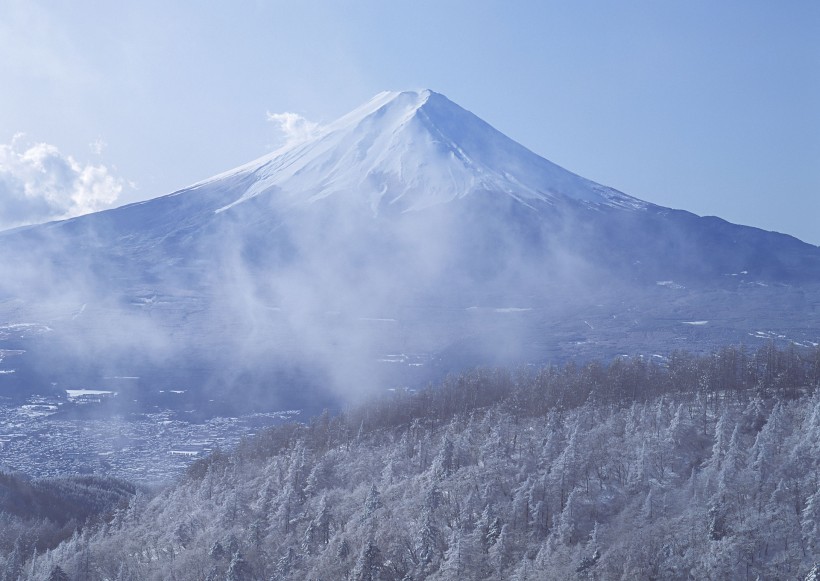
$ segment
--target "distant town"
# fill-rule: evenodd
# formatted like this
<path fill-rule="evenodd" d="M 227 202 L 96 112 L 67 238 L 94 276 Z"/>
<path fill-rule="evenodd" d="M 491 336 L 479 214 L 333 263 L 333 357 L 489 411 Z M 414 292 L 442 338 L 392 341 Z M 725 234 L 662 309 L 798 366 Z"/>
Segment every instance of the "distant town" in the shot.
<path fill-rule="evenodd" d="M 72 415 L 68 410 L 88 406 L 99 406 L 108 398 L 117 397 L 115 392 L 99 390 L 70 390 L 65 397 L 31 395 L 23 405 L 0 402 L 0 470 L 19 473 L 38 478 L 62 476 L 72 474 L 91 474 L 116 477 L 144 484 L 160 483 L 170 481 L 198 457 L 218 448 L 225 450 L 233 448 L 244 437 L 251 436 L 260 430 L 298 415 L 299 411 L 289 411 L 251 414 L 240 417 L 215 417 L 200 422 L 186 421 L 184 412 L 169 410 L 119 416 Z"/>

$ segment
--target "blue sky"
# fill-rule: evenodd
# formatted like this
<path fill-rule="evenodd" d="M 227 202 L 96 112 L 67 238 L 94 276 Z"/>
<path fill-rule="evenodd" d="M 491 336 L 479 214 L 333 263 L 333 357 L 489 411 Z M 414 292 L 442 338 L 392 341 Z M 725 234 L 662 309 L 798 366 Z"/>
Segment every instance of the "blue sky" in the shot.
<path fill-rule="evenodd" d="M 0 91 L 0 225 L 71 214 L 161 195 L 265 154 L 285 138 L 267 113 L 297 112 L 313 122 L 327 123 L 385 89 L 431 88 L 442 93 L 534 151 L 572 171 L 651 202 L 791 234 L 820 245 L 820 5 L 817 1 L 643 1 L 501 2 L 475 0 L 235 2 L 195 1 L 121 3 L 83 0 L 0 0 L 0 76 L 4 90 Z"/>

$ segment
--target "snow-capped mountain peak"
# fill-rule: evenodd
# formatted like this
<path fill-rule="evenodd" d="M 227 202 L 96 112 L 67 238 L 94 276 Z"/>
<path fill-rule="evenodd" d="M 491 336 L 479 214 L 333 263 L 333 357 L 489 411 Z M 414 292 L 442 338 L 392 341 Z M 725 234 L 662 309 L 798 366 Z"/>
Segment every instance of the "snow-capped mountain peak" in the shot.
<path fill-rule="evenodd" d="M 112 386 L 111 377 L 138 377 L 133 394 L 188 387 L 204 401 L 223 401 L 224 392 L 252 406 L 259 397 L 287 409 L 326 404 L 328 395 L 422 384 L 447 372 L 479 365 L 516 365 L 580 357 L 586 359 L 775 339 L 805 345 L 820 344 L 820 250 L 790 237 L 647 204 L 568 172 L 511 140 L 469 112 L 431 90 L 381 94 L 306 139 L 228 173 L 170 195 L 65 221 L 0 233 L 5 268 L 0 279 L 0 357 L 5 357 L 0 387 L 60 384 Z"/>
<path fill-rule="evenodd" d="M 228 176 L 251 175 L 253 183 L 237 199 L 216 210 L 221 212 L 261 194 L 277 196 L 277 202 L 287 206 L 309 203 L 331 196 L 341 195 L 366 204 L 377 215 L 386 207 L 403 212 L 419 210 L 461 198 L 480 191 L 510 196 L 527 205 L 536 200 L 551 202 L 569 199 L 588 204 L 642 208 L 645 203 L 571 173 L 528 150 L 442 95 L 429 90 L 398 92 L 382 92 L 363 105 L 322 128 L 309 140 L 282 148 L 256 161 L 207 181 L 212 182 Z"/>

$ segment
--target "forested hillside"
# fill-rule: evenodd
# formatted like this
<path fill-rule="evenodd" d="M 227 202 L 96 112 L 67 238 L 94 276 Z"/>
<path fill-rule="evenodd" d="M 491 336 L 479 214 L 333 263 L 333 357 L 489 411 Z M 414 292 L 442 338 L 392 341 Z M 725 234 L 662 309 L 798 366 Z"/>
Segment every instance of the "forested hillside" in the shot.
<path fill-rule="evenodd" d="M 607 365 L 598 363 L 518 370 L 475 370 L 416 393 L 399 392 L 336 416 L 325 414 L 304 425 L 281 425 L 247 441 L 231 453 L 217 453 L 194 464 L 181 482 L 152 498 L 138 494 L 105 525 L 86 528 L 51 551 L 34 555 L 18 544 L 17 560 L 8 557 L 1 579 L 154 580 L 327 580 L 514 579 L 807 579 L 818 574 L 820 548 L 820 349 L 780 351 L 769 345 L 754 353 L 730 347 L 703 358 L 677 352 L 667 359 L 620 358 Z"/>
<path fill-rule="evenodd" d="M 121 480 L 91 476 L 83 476 L 32 480 L 20 475 L 0 472 L 0 555 L 5 556 L 4 567 L 0 569 L 0 580 L 16 580 L 24 561 L 32 555 L 52 548 L 71 537 L 78 529 L 108 520 L 117 508 L 126 507 L 137 489 L 129 483 Z"/>

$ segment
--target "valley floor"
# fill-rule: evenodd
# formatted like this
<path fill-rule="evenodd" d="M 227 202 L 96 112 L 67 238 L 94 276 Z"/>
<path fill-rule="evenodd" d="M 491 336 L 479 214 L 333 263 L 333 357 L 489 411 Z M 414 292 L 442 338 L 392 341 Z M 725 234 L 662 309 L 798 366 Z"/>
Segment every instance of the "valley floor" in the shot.
<path fill-rule="evenodd" d="M 95 407 L 98 403 L 71 404 L 53 397 L 32 396 L 22 405 L 0 404 L 0 470 L 24 474 L 36 478 L 55 477 L 82 474 L 121 478 L 140 484 L 168 483 L 179 477 L 194 460 L 216 449 L 234 449 L 242 438 L 252 436 L 260 430 L 294 416 L 298 412 L 277 412 L 253 414 L 240 417 L 216 417 L 200 422 L 185 421 L 183 413 L 168 410 L 124 416 L 91 413 L 72 419 L 64 412 L 67 405 Z"/>

